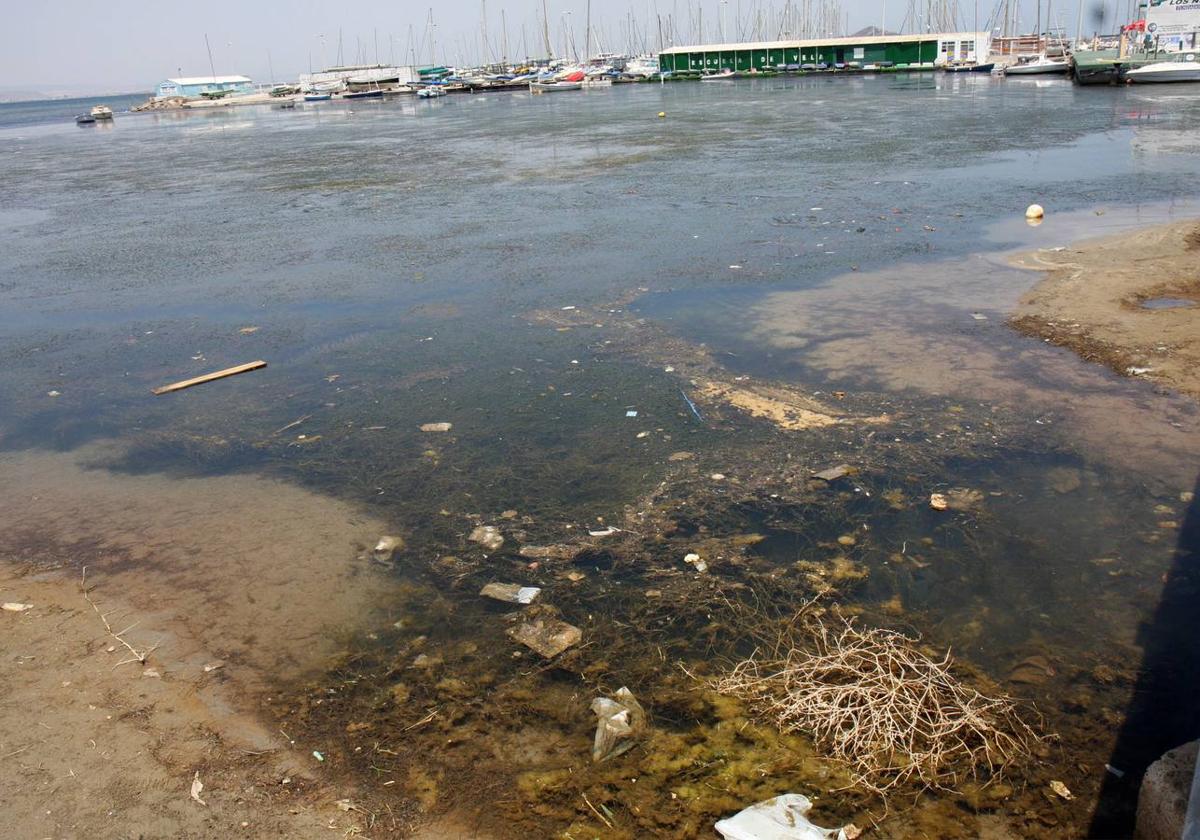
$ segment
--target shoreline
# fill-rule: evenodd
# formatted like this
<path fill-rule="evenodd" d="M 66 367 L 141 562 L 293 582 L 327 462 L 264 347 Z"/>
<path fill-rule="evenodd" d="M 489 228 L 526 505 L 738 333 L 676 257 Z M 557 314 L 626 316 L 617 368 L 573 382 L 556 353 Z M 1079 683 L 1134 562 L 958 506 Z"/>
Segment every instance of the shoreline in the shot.
<path fill-rule="evenodd" d="M 1143 378 L 1200 400 L 1200 220 L 1185 220 L 1087 240 L 1059 249 L 1044 249 L 1020 254 L 1011 261 L 1014 267 L 1043 272 L 1044 276 L 1023 295 L 1007 322 L 1021 334 L 1070 350 L 1086 361 L 1102 364 L 1121 376 Z M 1153 308 L 1156 302 L 1166 303 L 1166 308 Z"/>

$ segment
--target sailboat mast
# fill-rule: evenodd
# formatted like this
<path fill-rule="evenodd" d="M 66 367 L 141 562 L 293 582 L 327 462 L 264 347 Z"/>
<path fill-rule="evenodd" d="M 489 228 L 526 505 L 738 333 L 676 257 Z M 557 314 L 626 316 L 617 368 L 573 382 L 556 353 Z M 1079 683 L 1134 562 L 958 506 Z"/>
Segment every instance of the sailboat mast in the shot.
<path fill-rule="evenodd" d="M 591 0 L 588 0 L 586 8 L 585 40 L 584 59 L 585 63 L 590 60 L 591 52 Z"/>

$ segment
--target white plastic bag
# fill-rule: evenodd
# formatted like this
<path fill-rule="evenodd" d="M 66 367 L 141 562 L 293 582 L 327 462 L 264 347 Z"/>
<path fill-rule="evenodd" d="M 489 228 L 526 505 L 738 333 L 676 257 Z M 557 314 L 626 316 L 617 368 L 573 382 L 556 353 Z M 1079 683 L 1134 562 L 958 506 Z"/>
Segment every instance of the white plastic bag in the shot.
<path fill-rule="evenodd" d="M 848 840 L 845 831 L 841 829 L 823 829 L 809 822 L 806 815 L 813 806 L 807 797 L 797 794 L 785 794 L 748 807 L 734 816 L 716 823 L 714 828 L 727 840 Z"/>
<path fill-rule="evenodd" d="M 622 753 L 633 746 L 635 737 L 639 735 L 645 726 L 645 712 L 628 688 L 622 687 L 615 693 L 614 698 L 596 697 L 590 707 L 598 717 L 593 750 L 593 761 L 598 762 Z"/>

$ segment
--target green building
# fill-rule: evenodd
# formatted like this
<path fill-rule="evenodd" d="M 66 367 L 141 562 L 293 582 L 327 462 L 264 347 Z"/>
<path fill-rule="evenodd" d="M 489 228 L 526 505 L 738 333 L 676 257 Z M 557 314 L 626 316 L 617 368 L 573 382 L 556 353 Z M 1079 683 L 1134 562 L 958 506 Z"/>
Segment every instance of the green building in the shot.
<path fill-rule="evenodd" d="M 989 52 L 989 34 L 985 32 L 964 33 L 928 33 L 917 35 L 892 35 L 873 37 L 850 37 L 673 47 L 659 52 L 660 69 L 669 72 L 708 72 L 726 70 L 743 71 L 779 69 L 787 66 L 824 63 L 828 65 L 856 63 L 865 66 L 885 62 L 899 67 L 910 66 L 931 67 L 953 61 L 984 62 Z"/>

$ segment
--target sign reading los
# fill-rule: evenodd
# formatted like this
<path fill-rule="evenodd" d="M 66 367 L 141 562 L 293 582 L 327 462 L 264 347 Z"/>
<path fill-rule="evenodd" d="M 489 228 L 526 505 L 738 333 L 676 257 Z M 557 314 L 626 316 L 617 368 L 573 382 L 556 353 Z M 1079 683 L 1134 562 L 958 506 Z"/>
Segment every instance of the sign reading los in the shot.
<path fill-rule="evenodd" d="M 1150 0 L 1146 13 L 1146 32 L 1152 35 L 1165 35 L 1192 32 L 1200 30 L 1200 0 Z"/>

